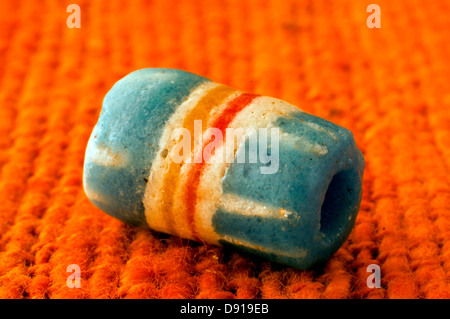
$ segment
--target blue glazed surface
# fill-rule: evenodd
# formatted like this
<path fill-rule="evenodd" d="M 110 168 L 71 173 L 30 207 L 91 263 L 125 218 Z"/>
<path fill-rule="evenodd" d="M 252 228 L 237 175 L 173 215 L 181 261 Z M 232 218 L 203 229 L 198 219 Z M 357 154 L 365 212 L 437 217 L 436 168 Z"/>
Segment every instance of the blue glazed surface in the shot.
<path fill-rule="evenodd" d="M 232 195 L 240 199 L 269 207 L 273 210 L 289 211 L 285 216 L 263 215 L 248 211 L 237 213 L 220 206 L 212 216 L 213 231 L 218 236 L 219 242 L 269 259 L 276 262 L 302 269 L 306 269 L 331 257 L 347 238 L 355 222 L 361 199 L 364 161 L 351 132 L 332 123 L 307 113 L 293 111 L 287 115 L 273 119 L 272 124 L 280 129 L 279 158 L 278 171 L 273 174 L 261 174 L 261 162 L 232 163 L 221 180 L 223 195 Z M 178 106 L 201 84 L 210 80 L 187 72 L 169 69 L 143 69 L 132 73 L 116 83 L 105 97 L 99 120 L 93 131 L 87 147 L 84 169 L 84 185 L 89 198 L 98 208 L 129 224 L 148 228 L 143 201 L 149 175 L 165 125 Z M 249 139 L 239 147 L 237 157 L 244 151 L 248 154 Z"/>
<path fill-rule="evenodd" d="M 364 160 L 354 141 L 351 132 L 322 119 L 306 113 L 295 113 L 290 116 L 278 118 L 275 123 L 283 132 L 300 137 L 309 144 L 316 143 L 328 149 L 326 154 L 315 153 L 289 138 L 280 137 L 279 156 L 279 171 L 272 175 L 264 175 L 260 173 L 260 163 L 234 163 L 228 169 L 223 182 L 223 193 L 232 194 L 272 207 L 281 207 L 293 213 L 286 219 L 266 219 L 259 216 L 247 216 L 233 213 L 220 208 L 213 217 L 213 224 L 218 234 L 247 242 L 263 248 L 259 250 L 243 247 L 239 248 L 281 263 L 305 269 L 315 264 L 328 259 L 342 244 L 348 236 L 354 224 L 359 208 L 361 197 L 361 183 L 364 167 Z M 235 246 L 235 244 L 222 239 L 222 244 Z M 317 129 L 319 125 L 323 130 Z"/>
<path fill-rule="evenodd" d="M 102 201 L 90 198 L 96 206 L 114 217 L 133 225 L 146 226 L 144 207 L 142 201 L 148 176 L 162 130 L 169 117 L 183 100 L 200 84 L 210 80 L 184 71 L 169 69 L 142 69 L 131 73 L 116 83 L 104 98 L 103 105 L 99 120 L 92 133 L 87 152 L 94 148 L 104 148 L 113 154 L 124 155 L 127 159 L 126 166 L 105 166 L 90 162 L 84 162 L 84 184 L 97 194 Z"/>

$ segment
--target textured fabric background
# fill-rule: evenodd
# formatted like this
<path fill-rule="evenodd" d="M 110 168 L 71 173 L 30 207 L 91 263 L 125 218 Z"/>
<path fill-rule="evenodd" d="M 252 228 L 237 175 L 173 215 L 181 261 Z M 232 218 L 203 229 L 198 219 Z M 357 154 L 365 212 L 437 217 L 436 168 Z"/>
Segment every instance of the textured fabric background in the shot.
<path fill-rule="evenodd" d="M 329 1 L 231 0 L 162 1 L 124 0 L 92 1 L 26 1 L 2 0 L 0 11 L 0 297 L 9 298 L 450 298 L 450 3 L 445 0 L 420 1 L 348 0 Z M 102 99 L 113 83 L 132 71 L 143 67 L 167 67 L 184 69 L 239 89 L 283 99 L 301 108 L 352 130 L 366 160 L 363 200 L 355 228 L 349 239 L 327 264 L 315 270 L 299 271 L 233 252 L 127 226 L 96 209 L 85 197 L 82 186 L 82 168 L 87 141 L 100 112 Z M 381 8 L 381 29 L 369 29 L 366 24 L 368 4 L 376 2 Z M 81 6 L 81 29 L 68 29 L 66 8 L 71 2 Z M 369 264 L 381 265 L 382 288 L 369 289 L 366 284 Z M 81 271 L 81 288 L 68 288 L 66 284 L 69 264 L 79 264 Z"/>

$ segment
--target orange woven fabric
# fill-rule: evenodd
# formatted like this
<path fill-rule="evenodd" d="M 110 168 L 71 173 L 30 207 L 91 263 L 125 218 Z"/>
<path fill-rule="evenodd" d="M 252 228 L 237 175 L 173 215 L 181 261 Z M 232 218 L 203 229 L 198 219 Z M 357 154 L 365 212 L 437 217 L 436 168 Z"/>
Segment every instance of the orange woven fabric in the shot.
<path fill-rule="evenodd" d="M 348 0 L 331 1 L 227 0 L 163 1 L 125 0 L 1 1 L 0 21 L 0 298 L 450 298 L 450 3 L 445 0 L 422 1 Z M 299 271 L 230 251 L 124 225 L 96 208 L 87 200 L 82 187 L 84 153 L 91 131 L 97 120 L 104 95 L 115 82 L 130 72 L 145 67 L 163 67 L 184 69 L 238 89 L 279 98 L 352 130 L 366 160 L 363 200 L 354 230 L 345 244 L 322 268 L 306 271 Z M 368 29 L 366 22 L 368 5 L 375 2 L 381 7 L 381 29 Z M 81 7 L 81 28 L 68 28 L 66 8 L 72 2 Z M 67 267 L 72 264 L 80 265 L 82 288 L 67 288 Z M 381 266 L 381 288 L 368 288 L 366 282 L 370 263 Z"/>

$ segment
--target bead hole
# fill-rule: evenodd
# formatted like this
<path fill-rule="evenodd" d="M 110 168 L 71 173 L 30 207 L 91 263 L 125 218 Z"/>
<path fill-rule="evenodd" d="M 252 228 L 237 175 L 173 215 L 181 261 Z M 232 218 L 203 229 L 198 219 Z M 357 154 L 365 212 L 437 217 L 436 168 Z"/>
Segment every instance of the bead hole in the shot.
<path fill-rule="evenodd" d="M 354 179 L 355 177 L 353 171 L 343 171 L 333 176 L 325 195 L 321 210 L 320 230 L 326 237 L 330 239 L 341 234 L 344 227 L 348 226 L 349 219 L 353 215 L 353 210 L 358 199 L 358 192 L 355 188 Z"/>

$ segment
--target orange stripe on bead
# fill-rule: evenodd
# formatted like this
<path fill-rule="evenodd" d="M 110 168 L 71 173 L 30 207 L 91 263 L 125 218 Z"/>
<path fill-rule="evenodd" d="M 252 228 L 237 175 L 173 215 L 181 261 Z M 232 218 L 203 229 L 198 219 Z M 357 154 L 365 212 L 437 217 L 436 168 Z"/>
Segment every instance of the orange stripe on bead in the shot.
<path fill-rule="evenodd" d="M 194 238 L 199 241 L 201 240 L 196 231 L 195 223 L 194 219 L 195 215 L 195 207 L 197 202 L 198 196 L 197 192 L 201 176 L 206 165 L 204 158 L 200 163 L 194 163 L 193 157 L 194 159 L 195 154 L 193 154 L 191 163 L 187 178 L 185 188 L 186 190 L 184 195 L 186 219 L 187 219 L 188 226 L 191 230 Z M 241 94 L 229 102 L 224 110 L 215 120 L 211 125 L 211 127 L 219 129 L 222 133 L 223 138 L 225 139 L 226 133 L 226 129 L 236 116 L 241 111 L 251 103 L 259 95 L 251 94 Z M 206 145 L 213 141 L 212 137 L 202 143 L 202 155 Z"/>
<path fill-rule="evenodd" d="M 227 86 L 221 85 L 210 90 L 199 100 L 195 106 L 186 116 L 183 122 L 183 127 L 189 130 L 191 134 L 191 153 L 194 149 L 194 120 L 200 120 L 206 123 L 210 117 L 210 112 L 216 107 L 222 104 L 229 96 L 237 91 Z M 171 233 L 176 233 L 174 225 L 173 202 L 174 200 L 174 190 L 179 183 L 180 178 L 181 164 L 172 161 L 165 175 L 162 190 L 162 203 L 161 208 L 165 216 L 166 223 Z M 206 128 L 202 128 L 203 132 Z"/>

